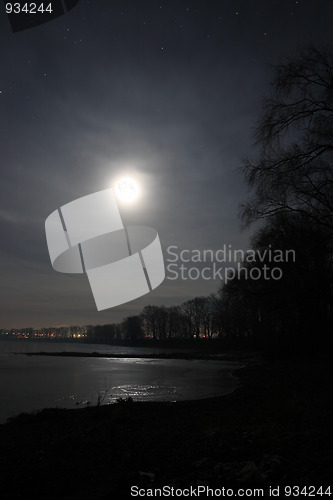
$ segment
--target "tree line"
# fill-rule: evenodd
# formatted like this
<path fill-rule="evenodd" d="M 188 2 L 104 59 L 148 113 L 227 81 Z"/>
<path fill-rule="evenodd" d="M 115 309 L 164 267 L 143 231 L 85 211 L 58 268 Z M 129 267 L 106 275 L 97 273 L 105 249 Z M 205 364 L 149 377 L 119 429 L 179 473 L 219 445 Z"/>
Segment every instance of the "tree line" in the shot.
<path fill-rule="evenodd" d="M 89 340 L 99 341 L 121 340 L 130 341 L 135 341 L 146 338 L 157 340 L 183 339 L 187 340 L 216 337 L 222 335 L 220 299 L 217 294 L 212 294 L 207 297 L 197 297 L 187 301 L 180 305 L 167 307 L 163 305 L 162 306 L 150 305 L 145 306 L 141 314 L 127 317 L 121 323 L 106 325 L 88 326 L 87 331 L 87 336 Z"/>

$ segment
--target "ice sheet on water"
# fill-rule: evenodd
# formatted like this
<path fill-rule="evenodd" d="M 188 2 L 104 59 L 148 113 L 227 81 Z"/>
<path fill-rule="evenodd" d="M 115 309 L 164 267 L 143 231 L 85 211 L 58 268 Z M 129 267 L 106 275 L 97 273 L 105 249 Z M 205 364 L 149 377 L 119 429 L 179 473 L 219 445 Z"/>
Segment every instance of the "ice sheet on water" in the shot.
<path fill-rule="evenodd" d="M 180 387 L 169 385 L 133 385 L 127 384 L 115 387 L 112 391 L 112 399 L 116 399 L 120 397 L 131 397 L 137 401 L 147 401 L 151 400 L 158 401 L 163 401 L 170 400 L 168 401 L 178 400 L 182 399 L 182 391 Z"/>

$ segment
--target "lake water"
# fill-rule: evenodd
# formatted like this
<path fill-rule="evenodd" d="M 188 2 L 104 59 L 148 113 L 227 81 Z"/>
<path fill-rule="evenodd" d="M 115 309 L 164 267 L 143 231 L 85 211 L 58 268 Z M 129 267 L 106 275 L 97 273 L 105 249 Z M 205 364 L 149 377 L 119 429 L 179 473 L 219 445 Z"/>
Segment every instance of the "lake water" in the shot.
<path fill-rule="evenodd" d="M 124 347 L 94 344 L 54 343 L 25 341 L 1 341 L 0 346 L 0 424 L 8 418 L 22 412 L 30 412 L 48 407 L 71 408 L 81 408 L 88 404 L 96 405 L 98 396 L 107 391 L 103 404 L 114 403 L 117 398 L 131 396 L 136 401 L 176 401 L 207 398 L 230 393 L 238 386 L 238 381 L 232 372 L 242 366 L 240 363 L 225 361 L 140 358 L 142 354 L 169 352 L 175 349 L 165 349 Z M 95 352 L 113 354 L 124 354 L 123 358 L 62 357 L 56 356 L 27 356 L 22 353 L 45 352 L 80 352 L 84 353 Z M 137 358 L 126 358 L 126 355 L 137 355 Z"/>

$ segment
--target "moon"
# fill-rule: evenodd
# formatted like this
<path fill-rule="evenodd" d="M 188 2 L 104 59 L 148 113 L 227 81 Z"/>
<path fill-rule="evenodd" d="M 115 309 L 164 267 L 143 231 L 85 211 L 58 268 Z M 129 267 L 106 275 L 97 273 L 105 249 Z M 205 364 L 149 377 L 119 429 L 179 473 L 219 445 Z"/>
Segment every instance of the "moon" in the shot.
<path fill-rule="evenodd" d="M 127 202 L 131 202 L 135 200 L 139 194 L 139 190 L 137 182 L 133 178 L 128 177 L 122 178 L 116 182 L 115 187 L 115 191 L 118 198 L 122 201 Z"/>

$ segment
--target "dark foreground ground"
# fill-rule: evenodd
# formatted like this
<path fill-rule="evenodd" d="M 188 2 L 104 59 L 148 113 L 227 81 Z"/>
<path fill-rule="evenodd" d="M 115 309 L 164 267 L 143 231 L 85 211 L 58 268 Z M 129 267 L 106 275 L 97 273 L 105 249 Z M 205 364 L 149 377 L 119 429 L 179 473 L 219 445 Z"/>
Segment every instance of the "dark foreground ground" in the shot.
<path fill-rule="evenodd" d="M 269 487 L 280 487 L 280 499 L 288 496 L 282 492 L 284 486 L 324 486 L 324 493 L 330 483 L 333 497 L 333 444 L 332 365 L 326 361 L 292 361 L 272 361 L 236 371 L 242 386 L 230 395 L 212 400 L 176 403 L 148 403 L 128 402 L 79 410 L 45 410 L 35 415 L 22 415 L 0 427 L 0 444 L 1 498 L 66 499 L 106 499 L 131 498 L 130 487 L 136 485 L 149 490 L 169 485 L 170 496 L 176 497 L 176 491 L 198 485 L 218 489 L 231 486 L 235 492 L 240 488 L 261 488 L 266 491 L 265 498 L 269 498 Z M 318 496 L 309 488 L 297 497 L 329 498 L 329 495 Z"/>

